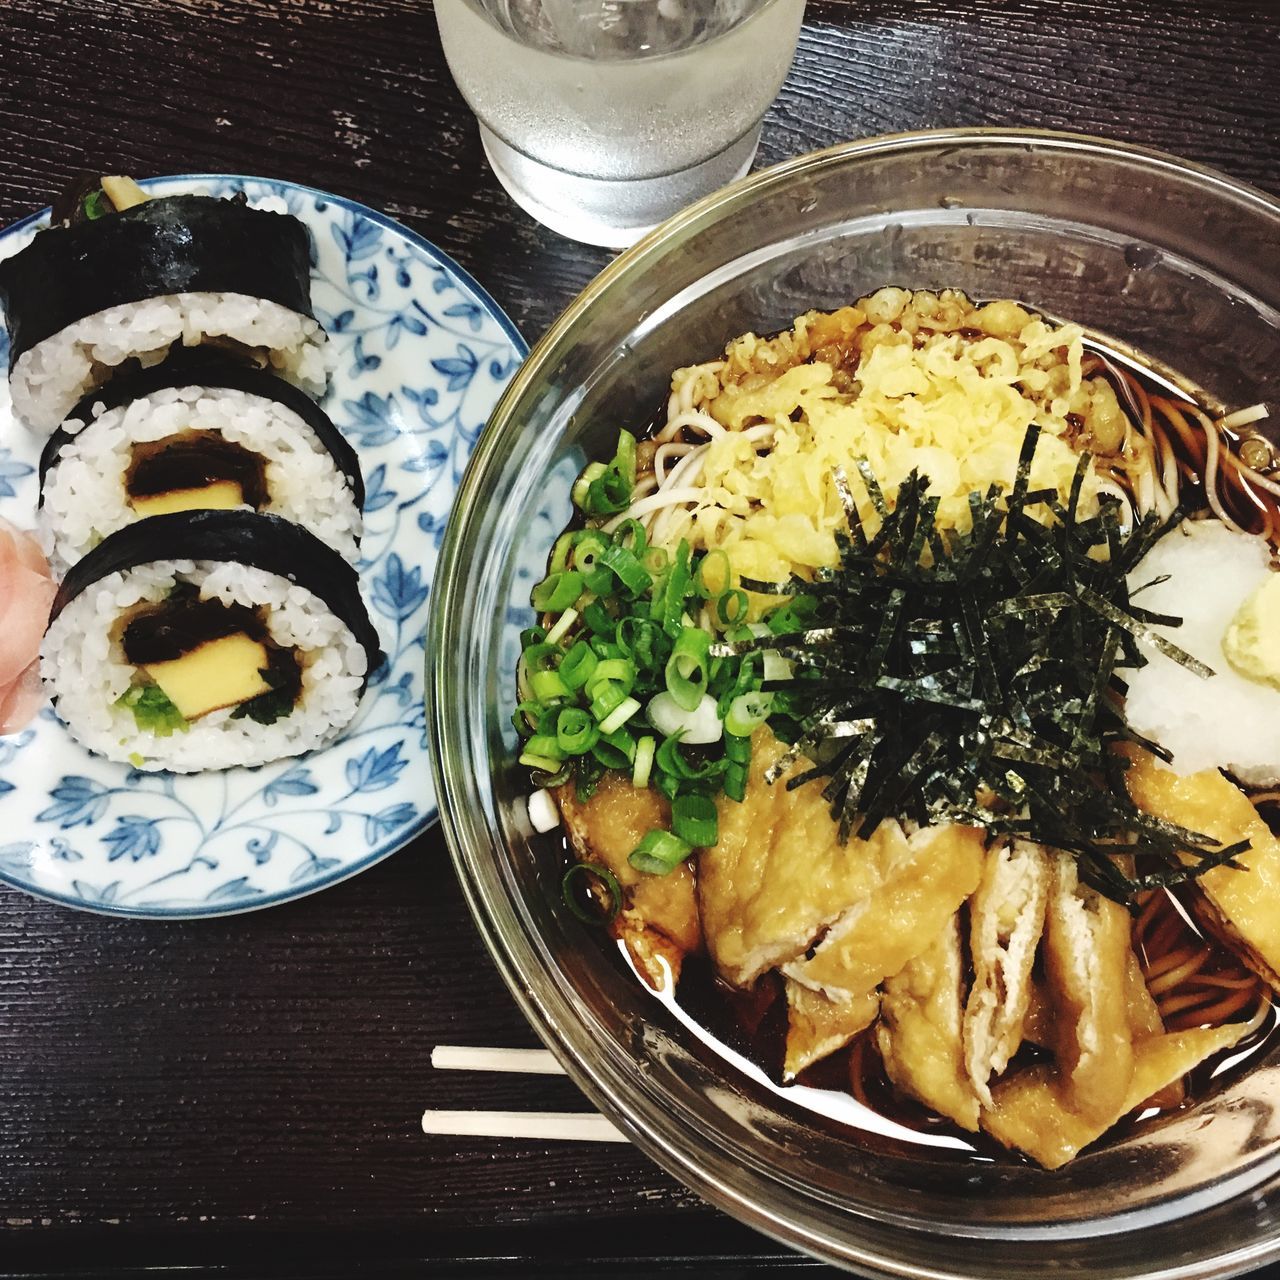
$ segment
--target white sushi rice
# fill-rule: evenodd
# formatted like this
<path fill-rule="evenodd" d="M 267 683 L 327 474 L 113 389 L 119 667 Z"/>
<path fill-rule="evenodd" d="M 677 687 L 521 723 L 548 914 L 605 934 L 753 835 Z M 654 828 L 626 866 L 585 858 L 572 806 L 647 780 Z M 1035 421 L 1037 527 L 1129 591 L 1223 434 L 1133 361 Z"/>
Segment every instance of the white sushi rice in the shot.
<path fill-rule="evenodd" d="M 367 664 L 365 651 L 345 624 L 315 595 L 283 578 L 241 564 L 185 560 L 156 562 L 106 576 L 72 601 L 49 627 L 42 649 L 41 674 L 56 701 L 56 710 L 82 744 L 110 759 L 130 763 L 142 769 L 187 772 L 260 764 L 305 752 L 334 739 L 356 714 Z M 131 711 L 115 704 L 135 680 L 136 668 L 124 658 L 121 623 L 139 604 L 162 602 L 176 584 L 196 583 L 201 597 L 263 610 L 269 636 L 278 646 L 294 648 L 302 671 L 302 688 L 294 711 L 271 725 L 261 725 L 248 718 L 233 719 L 233 707 L 213 712 L 166 738 L 139 728 Z"/>
<path fill-rule="evenodd" d="M 134 445 L 160 440 L 187 430 L 212 431 L 266 460 L 265 477 L 269 500 L 264 510 L 302 525 L 350 561 L 356 558 L 363 521 L 345 477 L 309 426 L 292 410 L 277 402 L 229 388 L 166 388 L 101 415 L 85 426 L 69 419 L 67 429 L 80 427 L 74 439 L 60 450 L 58 463 L 48 472 L 40 515 L 41 542 L 59 576 L 110 533 L 141 518 L 128 502 L 125 481 Z"/>
<path fill-rule="evenodd" d="M 1264 786 L 1280 781 L 1280 690 L 1242 677 L 1229 663 L 1222 649 L 1222 637 L 1238 609 L 1271 572 L 1268 546 L 1263 539 L 1232 531 L 1217 520 L 1189 522 L 1162 538 L 1129 576 L 1130 591 L 1167 574 L 1168 580 L 1138 592 L 1133 603 L 1155 612 L 1183 618 L 1181 627 L 1153 627 L 1160 635 L 1209 666 L 1215 673 L 1210 679 L 1198 676 L 1142 640 L 1139 647 L 1150 660 L 1144 668 L 1120 672 L 1129 685 L 1124 717 L 1137 732 L 1156 741 L 1173 753 L 1172 767 L 1183 775 L 1221 766 L 1247 785 Z"/>
<path fill-rule="evenodd" d="M 176 341 L 192 347 L 209 338 L 228 338 L 249 348 L 264 350 L 274 370 L 316 395 L 324 391 L 329 369 L 325 335 L 317 321 L 270 301 L 236 293 L 179 293 L 111 307 L 68 326 L 20 356 L 9 375 L 15 412 L 34 430 L 51 434 L 80 398 L 104 384 L 112 369 L 133 357 L 146 367 L 161 360 Z"/>

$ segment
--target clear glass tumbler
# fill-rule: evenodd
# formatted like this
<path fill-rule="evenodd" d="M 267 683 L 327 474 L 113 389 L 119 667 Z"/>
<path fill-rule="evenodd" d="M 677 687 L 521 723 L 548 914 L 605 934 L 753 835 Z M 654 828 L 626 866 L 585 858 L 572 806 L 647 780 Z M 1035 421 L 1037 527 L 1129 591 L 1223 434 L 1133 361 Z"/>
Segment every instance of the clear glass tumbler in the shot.
<path fill-rule="evenodd" d="M 458 87 L 478 118 L 482 142 L 494 172 L 514 200 L 539 221 L 572 239 L 613 248 L 625 247 L 686 204 L 746 173 L 755 155 L 762 118 L 786 76 L 794 54 L 805 0 L 434 0 L 444 52 Z"/>

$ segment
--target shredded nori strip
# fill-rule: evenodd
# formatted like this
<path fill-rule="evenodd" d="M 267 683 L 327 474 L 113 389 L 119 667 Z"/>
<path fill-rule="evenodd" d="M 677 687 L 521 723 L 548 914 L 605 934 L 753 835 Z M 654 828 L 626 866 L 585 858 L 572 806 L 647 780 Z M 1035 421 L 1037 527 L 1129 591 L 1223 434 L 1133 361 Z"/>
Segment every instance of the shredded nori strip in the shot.
<path fill-rule="evenodd" d="M 994 836 L 1018 837 L 1076 855 L 1082 879 L 1108 897 L 1128 905 L 1143 890 L 1182 882 L 1218 865 L 1233 865 L 1248 842 L 1227 846 L 1144 813 L 1129 798 L 1117 744 L 1136 741 L 1167 759 L 1167 754 L 1132 732 L 1123 721 L 1121 668 L 1145 665 L 1139 637 L 1206 679 L 1214 672 L 1153 632 L 1150 624 L 1179 624 L 1132 604 L 1126 575 L 1184 513 L 1163 521 L 1151 516 L 1126 529 L 1120 501 L 1104 494 L 1097 516 L 1079 517 L 1079 498 L 1089 458 L 1083 457 L 1065 505 L 1054 491 L 1031 491 L 1029 473 L 1040 429 L 1032 425 L 1024 442 L 1013 490 L 970 495 L 971 530 L 938 530 L 927 477 L 913 472 L 900 487 L 891 510 L 868 465 L 858 465 L 880 527 L 864 527 L 843 474 L 835 477 L 850 528 L 837 536 L 840 566 L 809 581 L 741 582 L 748 590 L 790 597 L 790 626 L 771 621 L 771 635 L 714 647 L 720 656 L 775 649 L 795 664 L 796 677 L 769 685 L 785 692 L 789 716 L 770 721 L 793 745 L 767 776 L 773 783 L 803 755 L 815 766 L 786 783 L 791 788 L 820 776 L 842 841 L 871 831 L 885 818 L 982 826 Z"/>

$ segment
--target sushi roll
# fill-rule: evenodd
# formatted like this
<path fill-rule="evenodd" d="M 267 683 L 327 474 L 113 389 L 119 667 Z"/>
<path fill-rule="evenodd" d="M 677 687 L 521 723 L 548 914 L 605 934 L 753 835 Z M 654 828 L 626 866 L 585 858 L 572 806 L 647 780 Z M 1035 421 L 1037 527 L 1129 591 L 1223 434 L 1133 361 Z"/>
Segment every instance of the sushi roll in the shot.
<path fill-rule="evenodd" d="M 351 561 L 357 557 L 364 488 L 357 454 L 324 412 L 305 393 L 268 372 L 239 365 L 214 348 L 195 348 L 174 354 L 162 364 L 114 379 L 105 389 L 86 398 L 46 443 L 39 463 L 42 541 L 58 572 L 64 571 L 117 529 L 147 517 L 187 510 L 248 508 L 293 519 Z"/>
<path fill-rule="evenodd" d="M 309 751 L 334 739 L 353 718 L 370 674 L 382 661 L 377 635 L 362 601 L 354 568 L 312 534 L 278 517 L 243 511 L 194 511 L 153 517 L 113 533 L 69 571 L 55 597 L 41 655 L 41 674 L 59 715 L 76 738 L 91 750 L 141 769 L 185 772 L 259 764 Z"/>
<path fill-rule="evenodd" d="M 312 313 L 310 298 L 310 240 L 304 224 L 290 215 L 252 208 L 241 199 L 180 195 L 150 199 L 130 179 L 106 178 L 91 192 L 54 211 L 53 224 L 16 255 L 0 263 L 0 298 L 11 340 L 9 377 L 15 411 L 35 430 L 51 433 L 78 401 L 124 367 L 157 363 L 174 347 L 213 342 L 251 364 L 270 367 L 309 390 L 322 391 L 327 377 L 323 331 Z"/>

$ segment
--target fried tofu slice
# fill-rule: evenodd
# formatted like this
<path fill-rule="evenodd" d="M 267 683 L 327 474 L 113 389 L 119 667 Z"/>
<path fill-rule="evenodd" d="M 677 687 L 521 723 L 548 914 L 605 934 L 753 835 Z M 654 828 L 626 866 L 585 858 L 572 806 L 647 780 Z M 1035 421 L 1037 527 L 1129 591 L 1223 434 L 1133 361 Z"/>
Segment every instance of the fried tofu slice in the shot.
<path fill-rule="evenodd" d="M 983 1127 L 1002 1144 L 1023 1151 L 1049 1170 L 1061 1167 L 1130 1112 L 1137 1110 L 1149 1099 L 1181 1081 L 1183 1076 L 1206 1058 L 1233 1047 L 1249 1029 L 1246 1023 L 1157 1035 L 1140 1041 L 1133 1050 L 1133 1068 L 1127 1088 L 1105 1108 L 1083 1116 L 1063 1094 L 1060 1079 L 1052 1067 L 1034 1067 L 993 1088 L 993 1106 L 983 1113 Z"/>
<path fill-rule="evenodd" d="M 979 886 L 969 902 L 969 942 L 973 968 L 973 981 L 964 1010 L 963 1038 L 965 1067 L 974 1092 L 984 1105 L 990 1105 L 989 1079 L 1000 1075 L 1023 1042 L 1032 990 L 1032 970 L 1044 926 L 1052 862 L 1040 845 L 1013 839 L 990 850 Z"/>
<path fill-rule="evenodd" d="M 947 826 L 921 829 L 908 837 L 896 836 L 904 845 L 884 871 L 881 882 L 872 892 L 853 902 L 810 953 L 782 966 L 785 975 L 836 1000 L 856 998 L 874 990 L 880 983 L 898 973 L 937 938 L 979 883 L 985 858 L 983 834 L 975 828 Z"/>
<path fill-rule="evenodd" d="M 1133 1035 L 1128 1006 L 1128 976 L 1132 955 L 1130 919 L 1126 910 L 1079 881 L 1076 859 L 1063 853 L 1053 857 L 1044 944 L 1045 970 L 1055 1010 L 1053 1044 L 1063 1095 L 1073 1112 L 1089 1120 L 1111 1114 L 1118 1099 L 1126 1098 L 1133 1073 Z"/>
<path fill-rule="evenodd" d="M 1136 1039 L 1161 1033 L 1164 1029 L 1156 1002 L 1150 994 L 1136 953 L 1131 951 L 1126 967 L 1126 980 L 1125 993 L 1129 1022 Z M 1054 1038 L 1055 1011 L 1045 982 L 1033 976 L 1023 1032 L 1025 1041 L 1042 1048 L 1051 1048 Z"/>
<path fill-rule="evenodd" d="M 708 948 L 719 972 L 734 985 L 747 987 L 762 974 L 801 955 L 854 904 L 866 902 L 906 851 L 907 840 L 898 824 L 886 821 L 867 839 L 841 844 L 818 780 L 788 791 L 785 781 L 808 766 L 802 760 L 773 784 L 766 783 L 764 773 L 786 750 L 766 727 L 755 735 L 750 769 L 743 802 L 719 798 L 719 842 L 698 854 L 698 888 L 701 917 Z"/>
<path fill-rule="evenodd" d="M 1023 1040 L 1040 1048 L 1048 1049 L 1052 1046 L 1054 1013 L 1051 999 L 1044 981 L 1033 976 L 1026 1014 L 1023 1027 Z"/>
<path fill-rule="evenodd" d="M 785 980 L 788 1009 L 788 1029 L 785 1050 L 784 1079 L 791 1080 L 808 1067 L 842 1048 L 874 1021 L 880 1006 L 879 993 L 872 991 L 859 997 L 837 1001 L 791 980 Z"/>
<path fill-rule="evenodd" d="M 628 857 L 649 829 L 669 829 L 670 812 L 667 800 L 648 788 L 634 788 L 626 776 L 607 772 L 589 801 L 579 801 L 572 783 L 557 789 L 556 798 L 571 844 L 582 861 L 601 863 L 616 877 L 625 896 L 623 908 L 612 924 L 613 935 L 625 944 L 639 972 L 656 991 L 664 987 L 668 967 L 673 984 L 678 980 L 684 956 L 702 947 L 694 869 L 686 862 L 664 876 L 650 875 L 631 867 Z"/>
<path fill-rule="evenodd" d="M 1280 991 L 1280 843 L 1245 794 L 1219 771 L 1213 769 L 1182 777 L 1149 753 L 1133 746 L 1125 752 L 1130 762 L 1125 781 L 1133 801 L 1144 811 L 1227 845 L 1248 839 L 1252 847 L 1237 859 L 1245 871 L 1223 866 L 1211 869 L 1195 880 L 1209 923 L 1273 989 Z"/>
<path fill-rule="evenodd" d="M 1165 1030 L 1156 1002 L 1150 993 L 1137 955 L 1131 946 L 1126 960 L 1125 983 L 1126 1014 L 1133 1038 L 1137 1040 L 1160 1034 Z"/>
<path fill-rule="evenodd" d="M 898 1088 L 969 1131 L 979 1127 L 979 1100 L 966 1069 L 963 1029 L 964 1014 L 963 997 L 964 971 L 959 917 L 953 916 L 931 946 L 884 983 L 880 1021 L 876 1030 L 877 1043 L 889 1078 Z"/>

